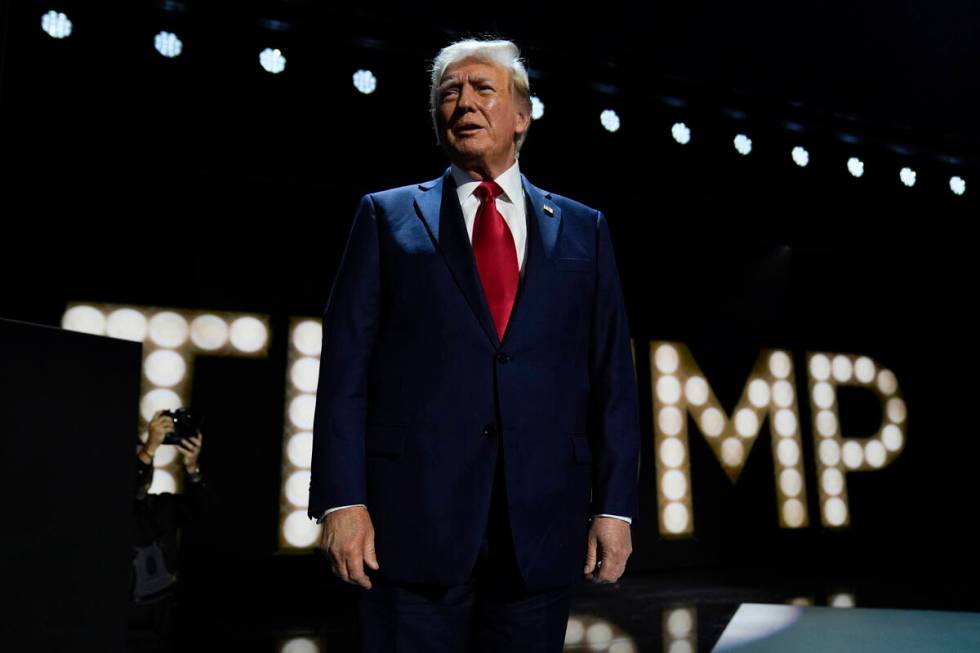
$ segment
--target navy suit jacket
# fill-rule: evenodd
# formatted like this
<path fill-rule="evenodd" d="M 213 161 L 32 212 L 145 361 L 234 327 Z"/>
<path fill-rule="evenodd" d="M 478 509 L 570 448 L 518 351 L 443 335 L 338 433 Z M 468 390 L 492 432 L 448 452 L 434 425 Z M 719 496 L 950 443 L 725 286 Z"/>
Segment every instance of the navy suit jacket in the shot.
<path fill-rule="evenodd" d="M 315 417 L 309 514 L 313 519 L 332 506 L 366 503 L 374 526 L 379 575 L 399 581 L 452 585 L 464 583 L 474 568 L 486 528 L 499 439 L 503 438 L 507 500 L 518 564 L 529 590 L 575 583 L 582 577 L 590 515 L 604 512 L 636 518 L 640 435 L 638 402 L 627 318 L 608 226 L 603 213 L 566 197 L 540 190 L 521 175 L 526 196 L 528 236 L 524 273 L 503 340 L 499 340 L 486 302 L 450 168 L 438 179 L 362 196 L 323 316 L 323 338 Z"/>

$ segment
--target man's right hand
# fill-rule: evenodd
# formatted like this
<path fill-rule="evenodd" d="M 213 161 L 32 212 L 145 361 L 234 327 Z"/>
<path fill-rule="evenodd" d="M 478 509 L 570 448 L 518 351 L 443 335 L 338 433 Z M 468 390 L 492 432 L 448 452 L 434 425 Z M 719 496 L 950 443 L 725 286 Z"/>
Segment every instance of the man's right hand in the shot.
<path fill-rule="evenodd" d="M 140 449 L 137 454 L 143 462 L 150 464 L 157 450 L 163 443 L 168 433 L 174 430 L 173 418 L 166 415 L 162 415 L 163 410 L 159 410 L 155 412 L 148 425 L 148 434 L 147 439 Z"/>
<path fill-rule="evenodd" d="M 374 529 L 368 510 L 360 505 L 337 510 L 328 514 L 323 523 L 322 538 L 319 548 L 323 551 L 330 561 L 332 572 L 344 582 L 360 585 L 368 590 L 372 587 L 371 581 L 364 571 L 364 562 L 375 570 L 379 569 L 374 544 Z"/>

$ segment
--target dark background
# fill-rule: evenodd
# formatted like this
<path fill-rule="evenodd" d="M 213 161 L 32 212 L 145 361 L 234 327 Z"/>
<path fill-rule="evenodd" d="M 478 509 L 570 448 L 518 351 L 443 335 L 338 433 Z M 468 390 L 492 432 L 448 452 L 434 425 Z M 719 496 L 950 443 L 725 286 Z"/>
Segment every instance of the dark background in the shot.
<path fill-rule="evenodd" d="M 557 14 L 519 4 L 501 11 L 412 4 L 392 11 L 325 8 L 311 2 L 130 4 L 26 3 L 5 6 L 0 135 L 4 162 L 2 317 L 57 325 L 68 300 L 257 312 L 272 315 L 273 339 L 268 360 L 197 359 L 192 404 L 208 412 L 209 428 L 202 464 L 229 505 L 224 518 L 188 536 L 186 583 L 203 606 L 229 605 L 248 614 L 320 614 L 332 582 L 323 559 L 275 555 L 288 316 L 321 314 L 358 199 L 364 193 L 435 178 L 449 163 L 435 145 L 427 111 L 427 63 L 440 47 L 457 38 L 491 32 L 517 41 L 530 65 L 532 91 L 545 101 L 545 116 L 531 126 L 520 168 L 535 185 L 602 209 L 609 218 L 637 350 L 644 429 L 641 513 L 637 519 L 630 572 L 670 568 L 895 578 L 913 576 L 950 602 L 974 600 L 966 588 L 976 580 L 973 471 L 980 451 L 975 400 L 977 358 L 973 317 L 977 164 L 978 6 L 891 2 L 885 10 L 816 2 L 776 7 L 603 3 Z M 807 351 L 862 353 L 895 371 L 909 407 L 908 445 L 897 461 L 880 472 L 847 475 L 853 527 L 841 533 L 820 529 L 809 426 L 803 431 L 812 525 L 801 533 L 777 529 L 769 443 L 760 439 L 737 486 L 733 488 L 691 425 L 696 538 L 670 542 L 657 537 L 647 341 L 680 340 L 689 346 L 726 409 L 731 410 L 761 348 L 789 348 L 800 371 Z M 879 423 L 878 405 L 860 392 L 842 392 L 845 435 L 871 434 Z M 56 42 L 39 30 L 40 14 L 60 5 L 76 24 L 71 38 Z M 179 32 L 185 51 L 174 61 L 155 53 L 151 36 L 164 27 Z M 275 77 L 259 68 L 257 54 L 266 45 L 284 50 L 287 71 Z M 363 96 L 350 83 L 354 69 L 374 70 L 379 90 Z M 602 130 L 597 113 L 609 106 L 623 118 L 619 133 Z M 675 119 L 692 127 L 692 143 L 681 147 L 669 135 Z M 742 158 L 730 144 L 737 129 L 753 138 L 753 153 Z M 788 151 L 798 143 L 810 149 L 810 166 L 795 166 Z M 844 164 L 853 153 L 865 161 L 865 177 L 851 178 Z M 918 184 L 906 189 L 897 178 L 903 164 L 918 170 Z M 967 194 L 954 197 L 947 185 L 951 173 L 967 179 Z M 283 32 L 262 26 L 270 18 L 290 27 Z"/>

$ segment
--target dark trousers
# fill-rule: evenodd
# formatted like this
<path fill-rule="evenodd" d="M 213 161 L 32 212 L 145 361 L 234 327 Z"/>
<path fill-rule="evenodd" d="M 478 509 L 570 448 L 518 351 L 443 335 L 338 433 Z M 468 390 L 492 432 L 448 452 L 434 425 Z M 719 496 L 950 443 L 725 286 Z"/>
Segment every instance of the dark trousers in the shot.
<path fill-rule="evenodd" d="M 513 547 L 505 496 L 503 452 L 498 442 L 498 453 L 487 532 L 472 576 L 464 585 L 450 586 L 395 582 L 376 577 L 372 578 L 372 590 L 356 587 L 361 653 L 515 653 L 519 652 L 556 653 L 562 652 L 570 606 L 571 586 L 540 592 L 528 592 L 520 575 Z"/>

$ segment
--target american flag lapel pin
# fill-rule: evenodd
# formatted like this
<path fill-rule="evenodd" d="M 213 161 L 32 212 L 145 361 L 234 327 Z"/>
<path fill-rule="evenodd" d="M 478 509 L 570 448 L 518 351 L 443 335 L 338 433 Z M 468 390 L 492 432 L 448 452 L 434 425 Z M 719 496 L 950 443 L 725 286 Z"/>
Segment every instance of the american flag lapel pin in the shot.
<path fill-rule="evenodd" d="M 554 210 L 551 206 L 545 205 L 543 205 L 543 211 L 550 217 L 554 217 Z"/>

